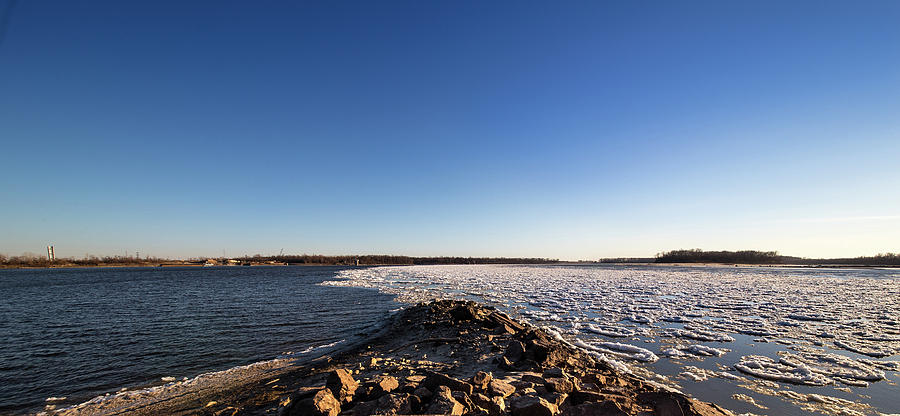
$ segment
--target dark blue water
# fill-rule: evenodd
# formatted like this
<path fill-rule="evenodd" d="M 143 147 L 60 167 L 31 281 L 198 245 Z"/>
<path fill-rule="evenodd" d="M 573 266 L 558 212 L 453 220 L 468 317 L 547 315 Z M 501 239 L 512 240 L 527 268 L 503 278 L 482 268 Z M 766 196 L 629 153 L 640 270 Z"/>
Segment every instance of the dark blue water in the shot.
<path fill-rule="evenodd" d="M 162 376 L 187 377 L 273 358 L 287 351 L 297 351 L 352 338 L 378 327 L 390 310 L 399 306 L 389 296 L 370 289 L 343 288 L 317 285 L 332 278 L 340 267 L 196 267 L 192 268 L 111 268 L 0 270 L 0 413 L 18 413 L 41 409 L 47 396 L 68 397 L 65 403 L 77 403 L 120 388 L 159 383 Z"/>

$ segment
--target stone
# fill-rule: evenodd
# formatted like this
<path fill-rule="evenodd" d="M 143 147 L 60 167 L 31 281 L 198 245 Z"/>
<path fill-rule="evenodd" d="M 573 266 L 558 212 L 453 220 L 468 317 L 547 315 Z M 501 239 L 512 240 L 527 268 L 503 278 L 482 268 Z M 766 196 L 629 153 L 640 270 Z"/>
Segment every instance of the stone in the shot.
<path fill-rule="evenodd" d="M 572 406 L 577 406 L 589 402 L 600 402 L 605 401 L 605 396 L 601 394 L 593 392 L 587 391 L 575 391 L 567 395 L 567 403 Z"/>
<path fill-rule="evenodd" d="M 511 362 L 515 362 L 522 358 L 525 353 L 525 347 L 523 343 L 516 340 L 512 340 L 508 346 L 504 354 L 504 358 L 505 358 Z"/>
<path fill-rule="evenodd" d="M 555 344 L 551 341 L 536 340 L 530 342 L 529 347 L 533 354 L 535 361 L 542 366 L 547 367 L 556 366 L 557 364 L 564 363 L 570 357 L 563 348 Z"/>
<path fill-rule="evenodd" d="M 557 407 L 561 406 L 566 399 L 568 394 L 562 393 L 551 392 L 540 396 L 549 402 L 557 406 Z"/>
<path fill-rule="evenodd" d="M 499 396 L 505 398 L 515 393 L 516 389 L 510 384 L 500 380 L 495 380 L 490 381 L 488 391 L 493 396 Z"/>
<path fill-rule="evenodd" d="M 326 389 L 322 389 L 316 393 L 313 397 L 296 402 L 284 413 L 288 416 L 337 416 L 341 411 L 341 407 L 340 403 L 332 394 L 330 390 Z"/>
<path fill-rule="evenodd" d="M 558 413 L 558 407 L 555 405 L 540 397 L 532 396 L 523 396 L 513 399 L 510 406 L 512 415 L 515 416 L 552 416 Z"/>
<path fill-rule="evenodd" d="M 660 392 L 651 392 L 638 395 L 638 401 L 653 407 L 654 411 L 657 416 L 684 416 L 684 412 L 679 404 L 679 400 L 676 399 L 672 393 Z"/>
<path fill-rule="evenodd" d="M 488 387 L 493 377 L 491 373 L 487 373 L 483 371 L 479 371 L 471 378 L 471 383 L 475 389 L 482 390 L 486 390 Z"/>
<path fill-rule="evenodd" d="M 474 410 L 476 406 L 467 394 L 462 392 L 453 391 L 451 395 L 457 401 L 464 406 L 466 412 L 470 412 Z"/>
<path fill-rule="evenodd" d="M 428 414 L 451 415 L 462 415 L 465 411 L 465 407 L 455 399 L 452 396 L 451 390 L 446 386 L 439 386 L 437 389 L 431 402 L 428 406 L 426 412 Z"/>
<path fill-rule="evenodd" d="M 629 414 L 623 410 L 615 403 L 608 401 L 606 402 L 597 402 L 585 403 L 577 406 L 565 408 L 561 415 L 566 416 L 626 416 Z"/>
<path fill-rule="evenodd" d="M 380 396 L 386 393 L 390 393 L 399 387 L 399 384 L 396 378 L 389 376 L 379 376 L 373 380 L 373 389 L 370 394 L 373 396 Z"/>
<path fill-rule="evenodd" d="M 514 364 L 507 357 L 503 356 L 502 356 L 497 359 L 497 364 L 499 368 L 506 370 L 514 370 Z"/>
<path fill-rule="evenodd" d="M 331 391 L 332 395 L 342 403 L 346 403 L 352 401 L 353 396 L 360 384 L 354 379 L 349 371 L 344 369 L 338 369 L 329 373 L 326 384 L 326 387 Z"/>
<path fill-rule="evenodd" d="M 544 384 L 548 391 L 568 394 L 574 390 L 574 386 L 573 382 L 567 379 L 563 378 L 548 378 Z"/>
<path fill-rule="evenodd" d="M 466 382 L 437 372 L 428 372 L 427 378 L 422 381 L 421 385 L 435 392 L 438 386 L 445 386 L 454 391 L 458 391 L 466 393 L 467 395 L 471 395 L 474 391 L 472 384 Z"/>
<path fill-rule="evenodd" d="M 541 376 L 535 373 L 522 373 L 521 380 L 525 382 L 529 382 L 534 384 L 541 385 L 545 383 L 545 379 Z"/>
<path fill-rule="evenodd" d="M 567 380 L 571 376 L 561 368 L 557 367 L 552 367 L 544 370 L 543 375 L 545 378 L 566 378 Z"/>
<path fill-rule="evenodd" d="M 505 412 L 506 408 L 504 399 L 500 396 L 496 396 L 492 398 L 480 393 L 475 393 L 471 398 L 474 404 L 483 409 L 490 415 L 494 416 L 499 415 Z"/>
<path fill-rule="evenodd" d="M 418 397 L 424 402 L 429 400 L 432 398 L 433 394 L 430 390 L 424 387 L 420 387 L 415 390 L 413 394 Z"/>
<path fill-rule="evenodd" d="M 474 304 L 466 303 L 455 308 L 450 311 L 450 314 L 454 320 L 459 321 L 465 321 L 482 320 L 484 317 L 484 312 L 481 308 L 477 308 Z"/>

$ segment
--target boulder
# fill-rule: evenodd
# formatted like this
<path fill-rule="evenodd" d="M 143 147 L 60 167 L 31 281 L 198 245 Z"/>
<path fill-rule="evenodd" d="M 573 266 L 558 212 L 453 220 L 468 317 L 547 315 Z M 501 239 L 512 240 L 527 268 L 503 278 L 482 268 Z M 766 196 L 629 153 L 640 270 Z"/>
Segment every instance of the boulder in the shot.
<path fill-rule="evenodd" d="M 580 405 L 584 403 L 595 402 L 602 402 L 606 400 L 604 395 L 598 393 L 587 391 L 575 391 L 567 395 L 567 403 L 572 406 L 576 406 Z"/>
<path fill-rule="evenodd" d="M 628 414 L 613 402 L 608 401 L 606 402 L 595 402 L 585 403 L 577 406 L 565 408 L 562 413 L 563 416 L 627 416 Z"/>
<path fill-rule="evenodd" d="M 386 393 L 390 393 L 399 387 L 399 383 L 396 378 L 389 376 L 379 376 L 374 379 L 372 383 L 373 388 L 370 394 L 374 397 L 380 396 Z"/>
<path fill-rule="evenodd" d="M 471 379 L 471 383 L 475 389 L 480 390 L 485 390 L 488 388 L 489 384 L 493 377 L 491 373 L 487 373 L 482 371 L 478 371 Z"/>
<path fill-rule="evenodd" d="M 553 393 L 548 393 L 540 396 L 549 402 L 557 406 L 561 406 L 566 399 L 568 394 L 562 393 L 551 392 Z"/>
<path fill-rule="evenodd" d="M 544 385 L 549 391 L 567 394 L 574 390 L 574 386 L 573 382 L 567 379 L 563 378 L 547 378 Z"/>
<path fill-rule="evenodd" d="M 505 358 L 511 362 L 515 362 L 521 359 L 525 353 L 526 349 L 523 343 L 517 340 L 512 340 L 509 344 L 503 356 Z"/>
<path fill-rule="evenodd" d="M 552 416 L 558 413 L 558 407 L 555 405 L 540 397 L 532 396 L 523 396 L 513 399 L 510 405 L 512 416 Z"/>
<path fill-rule="evenodd" d="M 471 303 L 467 303 L 450 310 L 450 314 L 453 319 L 457 321 L 475 321 L 482 320 L 485 315 L 485 311 L 482 309 Z"/>
<path fill-rule="evenodd" d="M 426 413 L 428 414 L 451 415 L 462 415 L 465 411 L 465 407 L 455 399 L 452 396 L 451 390 L 446 386 L 440 386 L 437 388 L 431 403 L 427 406 Z"/>
<path fill-rule="evenodd" d="M 426 402 L 432 398 L 433 394 L 430 390 L 424 387 L 420 387 L 415 390 L 413 394 L 421 399 L 421 401 Z"/>
<path fill-rule="evenodd" d="M 307 398 L 294 403 L 283 413 L 287 416 L 337 416 L 341 411 L 340 403 L 332 394 L 329 389 L 323 389 L 318 391 L 313 397 Z"/>
<path fill-rule="evenodd" d="M 329 373 L 326 384 L 327 389 L 331 391 L 332 395 L 342 403 L 346 403 L 352 401 L 353 396 L 359 386 L 359 383 L 353 379 L 352 375 L 348 370 L 342 369 L 338 369 Z"/>
<path fill-rule="evenodd" d="M 571 377 L 568 373 L 561 368 L 557 367 L 553 367 L 547 369 L 543 371 L 543 376 L 546 378 L 565 378 L 567 379 Z"/>
<path fill-rule="evenodd" d="M 473 388 L 472 384 L 466 382 L 437 372 L 428 372 L 426 379 L 422 381 L 421 385 L 435 392 L 438 386 L 447 386 L 450 390 L 463 392 L 470 396 L 473 392 Z"/>
<path fill-rule="evenodd" d="M 684 413 L 679 403 L 680 400 L 672 393 L 664 392 L 649 392 L 638 395 L 638 401 L 651 406 L 657 416 L 684 416 Z"/>
<path fill-rule="evenodd" d="M 505 398 L 516 392 L 516 389 L 510 384 L 500 380 L 495 380 L 490 381 L 488 390 L 491 396 L 499 396 Z"/>
<path fill-rule="evenodd" d="M 451 395 L 454 399 L 464 406 L 466 412 L 471 412 L 477 407 L 466 393 L 457 391 L 453 391 Z"/>
<path fill-rule="evenodd" d="M 534 361 L 544 367 L 551 367 L 566 362 L 570 355 L 559 345 L 558 345 L 553 341 L 538 339 L 536 339 L 529 342 L 528 350 L 532 352 L 534 359 Z"/>

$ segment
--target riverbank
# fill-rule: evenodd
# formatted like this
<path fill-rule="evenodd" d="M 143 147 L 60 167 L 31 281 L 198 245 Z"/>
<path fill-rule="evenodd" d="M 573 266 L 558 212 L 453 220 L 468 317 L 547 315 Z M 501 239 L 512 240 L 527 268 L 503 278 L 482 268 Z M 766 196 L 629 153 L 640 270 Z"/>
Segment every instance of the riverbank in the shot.
<path fill-rule="evenodd" d="M 473 303 L 443 300 L 412 306 L 394 315 L 381 331 L 354 347 L 297 366 L 288 360 L 274 360 L 146 390 L 103 396 L 77 406 L 48 412 L 61 415 L 129 414 L 134 415 L 171 414 L 246 415 L 280 414 L 284 415 L 393 414 L 587 415 L 591 414 L 728 415 L 732 413 L 713 404 L 703 403 L 615 368 L 615 364 L 577 348 L 564 341 L 553 332 L 529 326 L 494 309 Z"/>

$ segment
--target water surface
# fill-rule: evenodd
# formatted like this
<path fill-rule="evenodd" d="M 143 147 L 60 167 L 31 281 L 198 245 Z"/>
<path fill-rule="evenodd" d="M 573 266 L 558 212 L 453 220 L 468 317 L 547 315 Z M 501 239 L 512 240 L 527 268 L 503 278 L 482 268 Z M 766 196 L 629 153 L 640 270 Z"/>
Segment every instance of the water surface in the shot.
<path fill-rule="evenodd" d="M 336 344 L 379 326 L 388 311 L 397 307 L 390 295 L 367 289 L 344 288 L 318 285 L 346 268 L 334 267 L 195 267 L 187 268 L 105 268 L 0 270 L 0 413 L 15 413 L 40 410 L 48 397 L 68 397 L 62 404 L 81 402 L 99 394 L 116 391 L 121 388 L 159 384 L 162 377 L 186 377 L 274 358 L 285 353 L 322 352 L 315 347 Z"/>

